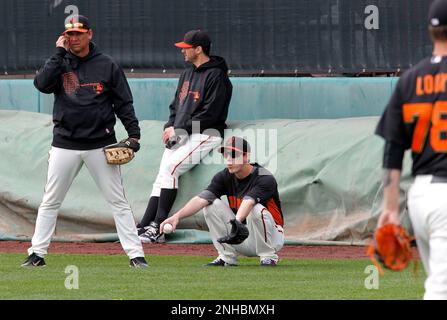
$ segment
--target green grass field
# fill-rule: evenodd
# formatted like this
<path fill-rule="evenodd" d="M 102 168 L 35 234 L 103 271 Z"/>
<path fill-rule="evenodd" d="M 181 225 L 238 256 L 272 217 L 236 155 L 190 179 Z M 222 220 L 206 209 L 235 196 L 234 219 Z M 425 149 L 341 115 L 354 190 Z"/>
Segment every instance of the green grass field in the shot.
<path fill-rule="evenodd" d="M 371 264 L 368 260 L 293 260 L 283 259 L 276 268 L 260 267 L 256 258 L 241 258 L 239 267 L 204 267 L 213 257 L 149 256 L 150 268 L 142 270 L 129 268 L 127 258 L 123 255 L 95 255 L 53 254 L 46 257 L 47 267 L 35 269 L 19 268 L 20 264 L 24 258 L 24 254 L 0 254 L 0 299 L 163 299 L 167 300 L 180 299 L 244 299 L 260 300 L 265 299 L 281 300 L 296 299 L 422 299 L 424 275 L 419 271 L 419 278 L 415 278 L 410 268 L 403 272 L 386 271 L 385 276 L 380 278 L 378 290 L 365 288 L 365 267 Z M 67 275 L 64 269 L 69 265 L 76 265 L 79 270 L 79 289 L 67 290 L 65 286 Z"/>

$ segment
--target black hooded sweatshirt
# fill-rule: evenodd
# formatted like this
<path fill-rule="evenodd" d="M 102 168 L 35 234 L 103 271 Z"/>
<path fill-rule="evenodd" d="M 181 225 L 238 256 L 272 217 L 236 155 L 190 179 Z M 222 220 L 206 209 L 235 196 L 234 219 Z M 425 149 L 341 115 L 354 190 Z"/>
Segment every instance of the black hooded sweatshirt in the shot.
<path fill-rule="evenodd" d="M 211 56 L 209 61 L 201 65 L 197 68 L 192 64 L 181 74 L 175 97 L 170 106 L 170 117 L 164 128 L 173 126 L 176 129 L 181 129 L 186 130 L 190 135 L 192 132 L 192 121 L 200 121 L 200 134 L 209 129 L 217 129 L 222 137 L 226 126 L 226 122 L 230 102 L 232 94 L 232 85 L 227 74 L 229 69 L 223 57 Z"/>
<path fill-rule="evenodd" d="M 120 119 L 130 137 L 140 138 L 140 130 L 133 106 L 132 94 L 123 71 L 110 57 L 100 52 L 98 48 L 94 43 L 90 43 L 90 53 L 85 57 L 81 58 L 62 48 L 58 47 L 56 53 L 47 60 L 43 68 L 39 71 L 34 80 L 35 88 L 44 93 L 54 93 L 53 121 L 54 125 L 52 146 L 66 149 L 79 150 L 89 150 L 103 147 L 116 142 L 114 127 L 116 120 L 115 114 Z"/>

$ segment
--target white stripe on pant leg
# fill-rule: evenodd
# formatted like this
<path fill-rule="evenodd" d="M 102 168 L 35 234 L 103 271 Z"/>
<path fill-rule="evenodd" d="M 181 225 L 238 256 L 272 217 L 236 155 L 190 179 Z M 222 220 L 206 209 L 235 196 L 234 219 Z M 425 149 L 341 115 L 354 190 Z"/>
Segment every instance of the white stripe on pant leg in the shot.
<path fill-rule="evenodd" d="M 168 189 L 178 189 L 178 180 L 180 176 L 190 170 L 215 148 L 221 144 L 222 138 L 218 137 L 210 136 L 199 134 L 194 134 L 186 140 L 185 144 L 175 149 L 165 149 L 163 154 L 158 173 L 151 192 L 151 197 L 154 196 L 159 197 L 160 195 L 161 188 Z"/>
<path fill-rule="evenodd" d="M 171 189 L 178 188 L 178 181 L 179 177 L 193 168 L 206 156 L 215 148 L 221 144 L 222 139 L 223 138 L 198 134 L 193 134 L 188 139 L 185 144 L 174 150 L 173 154 L 171 154 L 165 167 L 160 167 L 161 181 L 161 188 Z"/>
<path fill-rule="evenodd" d="M 175 154 L 170 158 L 171 162 L 171 169 L 170 174 L 178 177 L 188 171 L 196 165 L 200 163 L 202 159 L 206 157 L 211 151 L 221 145 L 222 139 L 221 137 L 211 136 L 200 134 L 192 134 L 189 138 L 186 144 L 176 150 Z"/>
<path fill-rule="evenodd" d="M 160 174 L 158 172 L 155 182 L 153 184 L 151 193 L 150 197 L 160 197 L 161 189 L 161 180 L 162 178 Z"/>
<path fill-rule="evenodd" d="M 28 250 L 29 254 L 35 253 L 40 256 L 44 257 L 47 253 L 49 244 L 54 233 L 57 219 L 58 211 L 72 183 L 82 166 L 82 160 L 78 151 L 51 147 L 48 163 L 47 181 L 45 186 L 43 200 L 39 207 L 38 213 L 36 221 L 35 230 L 32 240 L 32 245 Z"/>
<path fill-rule="evenodd" d="M 249 236 L 241 245 L 235 246 L 237 251 L 248 256 L 258 256 L 262 259 L 267 258 L 278 261 L 278 257 L 277 252 L 283 247 L 284 241 L 284 234 L 280 232 L 283 229 L 280 230 L 275 227 L 276 225 L 272 216 L 262 204 L 256 204 L 247 218 L 247 224 L 250 234 Z"/>
<path fill-rule="evenodd" d="M 137 257 L 143 257 L 144 254 L 140 239 L 138 237 L 135 222 L 130 206 L 124 194 L 124 190 L 121 177 L 120 167 L 116 165 L 108 165 L 106 161 L 105 156 L 101 148 L 84 152 L 84 160 L 88 169 L 112 210 L 119 239 L 124 250 L 130 259 Z"/>
<path fill-rule="evenodd" d="M 222 244 L 216 241 L 219 238 L 228 235 L 231 229 L 230 225 L 228 223 L 230 220 L 235 218 L 235 216 L 231 209 L 220 199 L 216 199 L 212 204 L 208 206 L 203 209 L 205 220 L 208 226 L 210 233 L 214 246 L 218 252 L 219 258 L 230 264 L 237 264 L 237 256 L 236 251 L 234 247 L 228 244 Z"/>
<path fill-rule="evenodd" d="M 159 197 L 161 191 L 163 179 L 163 175 L 168 174 L 169 174 L 169 165 L 170 161 L 169 159 L 174 152 L 175 151 L 165 148 L 160 164 L 157 176 L 155 181 L 153 185 L 150 197 Z"/>

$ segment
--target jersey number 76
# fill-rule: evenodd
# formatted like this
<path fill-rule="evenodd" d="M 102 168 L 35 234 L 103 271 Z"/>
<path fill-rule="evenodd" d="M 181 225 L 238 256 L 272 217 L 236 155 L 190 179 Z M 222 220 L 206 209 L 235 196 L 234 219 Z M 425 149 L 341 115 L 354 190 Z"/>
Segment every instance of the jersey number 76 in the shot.
<path fill-rule="evenodd" d="M 434 152 L 447 152 L 447 139 L 442 139 L 441 134 L 443 133 L 447 136 L 447 101 L 437 101 L 434 103 L 409 103 L 403 105 L 403 117 L 405 123 L 413 123 L 417 120 L 413 135 L 411 148 L 413 152 L 418 153 L 422 152 L 427 136 L 430 124 L 431 122 L 430 137 L 430 143 Z"/>

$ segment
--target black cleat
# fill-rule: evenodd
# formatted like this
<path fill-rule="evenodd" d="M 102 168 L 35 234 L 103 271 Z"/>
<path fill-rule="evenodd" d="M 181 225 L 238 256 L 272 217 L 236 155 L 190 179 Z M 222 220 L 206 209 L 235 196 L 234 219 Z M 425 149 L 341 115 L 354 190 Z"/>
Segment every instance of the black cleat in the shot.
<path fill-rule="evenodd" d="M 219 266 L 223 267 L 228 266 L 238 266 L 235 264 L 231 264 L 227 263 L 223 260 L 219 258 L 217 258 L 211 262 L 205 265 L 208 266 L 214 266 L 219 267 Z"/>
<path fill-rule="evenodd" d="M 21 267 L 42 267 L 46 266 L 46 264 L 44 258 L 40 257 L 34 253 L 32 253 L 32 254 L 28 256 L 26 260 L 21 264 Z"/>
<path fill-rule="evenodd" d="M 130 259 L 130 264 L 128 265 L 132 268 L 146 268 L 148 267 L 148 263 L 146 261 L 144 257 L 135 257 L 137 258 Z"/>

